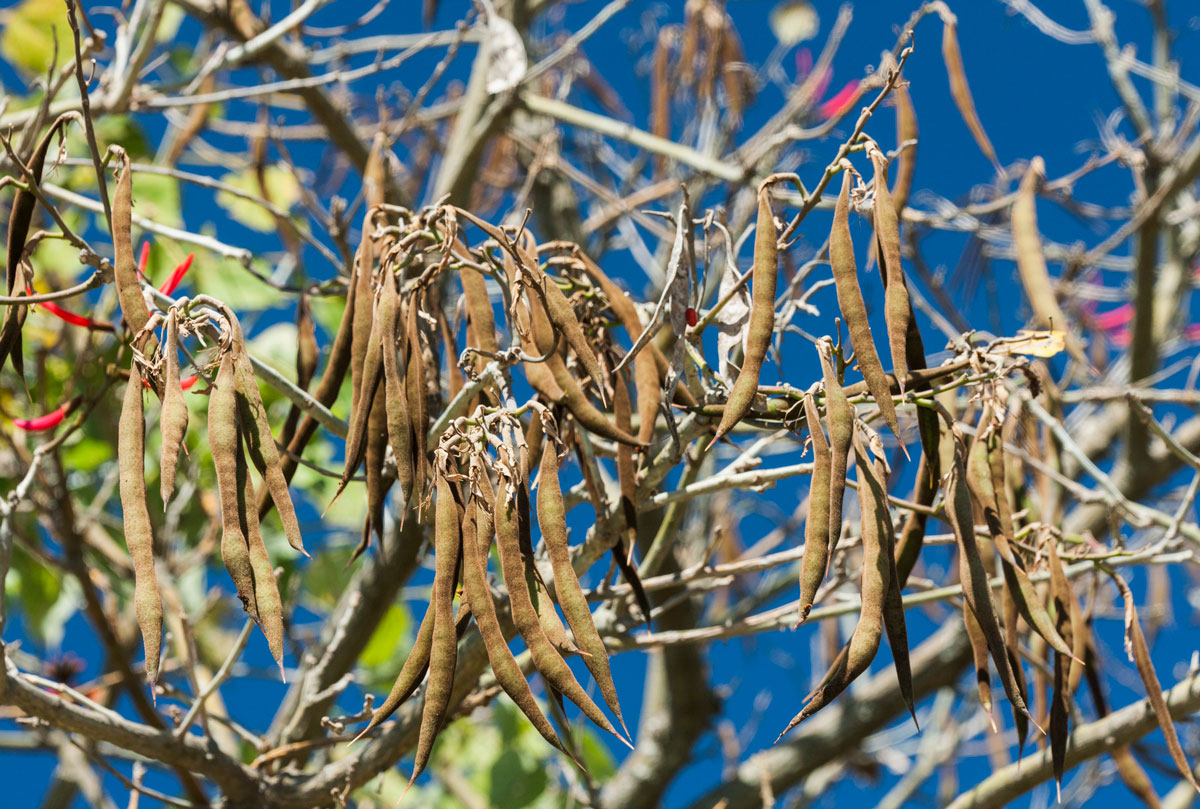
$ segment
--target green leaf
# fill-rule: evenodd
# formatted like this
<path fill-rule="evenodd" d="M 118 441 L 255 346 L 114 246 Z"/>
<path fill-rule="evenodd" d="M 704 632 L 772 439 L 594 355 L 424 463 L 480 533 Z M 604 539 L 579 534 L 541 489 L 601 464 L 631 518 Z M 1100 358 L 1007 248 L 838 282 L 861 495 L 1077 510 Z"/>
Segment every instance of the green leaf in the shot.
<path fill-rule="evenodd" d="M 183 224 L 178 182 L 173 178 L 154 174 L 136 173 L 134 179 L 134 213 L 157 224 L 180 228 Z"/>
<path fill-rule="evenodd" d="M 0 54 L 10 63 L 32 74 L 45 74 L 55 56 L 55 41 L 58 46 L 57 62 L 60 67 L 73 57 L 73 38 L 64 11 L 64 4 L 59 0 L 26 0 L 0 17 L 0 28 L 4 29 L 0 37 Z"/>
<path fill-rule="evenodd" d="M 409 628 L 411 623 L 409 611 L 400 604 L 392 604 L 377 626 L 359 659 L 361 665 L 372 668 L 391 663 L 398 669 L 407 653 L 407 649 L 411 644 Z"/>
<path fill-rule="evenodd" d="M 276 228 L 276 217 L 261 205 L 222 190 L 217 194 L 216 201 L 234 219 L 248 228 L 262 232 L 273 232 Z M 271 202 L 278 208 L 288 211 L 300 198 L 300 187 L 292 172 L 284 166 L 276 164 L 266 167 L 264 174 L 266 189 Z M 227 174 L 221 179 L 226 184 L 257 197 L 262 194 L 254 169 L 247 169 L 237 174 Z"/>
<path fill-rule="evenodd" d="M 497 809 L 520 809 L 528 805 L 541 795 L 548 785 L 548 777 L 541 762 L 533 761 L 511 749 L 505 749 L 490 767 L 490 782 L 488 792 L 488 805 Z"/>

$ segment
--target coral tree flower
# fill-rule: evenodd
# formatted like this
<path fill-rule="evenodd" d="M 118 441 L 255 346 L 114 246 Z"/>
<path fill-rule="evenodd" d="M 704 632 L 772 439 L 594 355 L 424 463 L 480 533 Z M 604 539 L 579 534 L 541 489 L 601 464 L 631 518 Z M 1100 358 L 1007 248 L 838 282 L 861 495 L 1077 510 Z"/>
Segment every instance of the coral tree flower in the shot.
<path fill-rule="evenodd" d="M 50 412 L 32 419 L 15 419 L 13 423 L 17 428 L 29 432 L 38 432 L 52 429 L 57 426 L 78 407 L 82 400 L 82 396 L 75 396 L 67 402 Z"/>

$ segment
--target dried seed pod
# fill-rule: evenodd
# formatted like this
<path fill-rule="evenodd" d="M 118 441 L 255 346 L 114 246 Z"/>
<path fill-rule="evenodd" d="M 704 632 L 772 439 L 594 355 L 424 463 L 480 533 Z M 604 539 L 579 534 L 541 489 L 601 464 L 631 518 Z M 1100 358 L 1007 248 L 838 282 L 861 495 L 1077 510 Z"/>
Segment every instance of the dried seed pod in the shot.
<path fill-rule="evenodd" d="M 967 452 L 962 436 L 955 429 L 954 438 L 954 460 L 945 489 L 947 520 L 955 536 L 959 552 L 959 576 L 962 583 L 964 599 L 983 633 L 1002 684 L 1015 712 L 1032 722 L 1023 695 L 1023 688 L 1018 687 L 1012 664 L 1012 660 L 998 621 L 987 572 L 983 564 L 975 537 L 971 497 L 967 487 Z"/>
<path fill-rule="evenodd" d="M 410 787 L 425 768 L 432 750 L 433 742 L 440 731 L 450 701 L 457 658 L 457 641 L 453 604 L 460 569 L 462 536 L 455 485 L 443 474 L 439 473 L 436 482 L 437 494 L 435 505 L 435 574 L 430 608 L 434 613 L 428 679 Z"/>
<path fill-rule="evenodd" d="M 778 244 L 768 185 L 764 183 L 758 188 L 758 210 L 755 237 L 753 296 L 745 345 L 743 364 L 731 392 L 720 422 L 709 447 L 731 431 L 749 411 L 757 394 L 760 374 L 774 331 L 774 312 L 778 270 Z"/>
<path fill-rule="evenodd" d="M 550 687 L 575 703 L 586 716 L 604 730 L 620 738 L 608 719 L 585 692 L 564 660 L 551 644 L 545 633 L 529 594 L 525 579 L 525 559 L 522 553 L 520 536 L 521 530 L 517 492 L 510 493 L 508 480 L 502 477 L 496 492 L 494 514 L 497 548 L 503 578 L 508 591 L 514 624 L 529 650 L 535 667 Z"/>
<path fill-rule="evenodd" d="M 967 80 L 957 36 L 957 18 L 948 12 L 942 15 L 943 27 L 942 55 L 949 80 L 951 95 L 964 121 L 970 130 L 977 144 L 983 153 L 993 165 L 998 165 L 997 156 L 979 118 Z"/>
<path fill-rule="evenodd" d="M 411 648 L 387 698 L 374 712 L 368 725 L 353 741 L 357 741 L 387 719 L 416 691 L 428 668 L 432 644 L 435 610 L 430 606 L 423 618 Z"/>
<path fill-rule="evenodd" d="M 353 559 L 366 550 L 372 532 L 382 543 L 384 523 L 384 509 L 388 492 L 395 478 L 385 474 L 384 464 L 388 440 L 385 392 L 383 385 L 377 385 L 367 429 L 365 460 L 366 478 L 367 520 L 360 549 L 356 549 Z"/>
<path fill-rule="evenodd" d="M 23 188 L 18 188 L 13 198 L 9 216 L 6 250 L 6 263 L 7 297 L 22 295 L 23 285 L 19 283 L 19 272 L 34 214 L 37 207 L 37 199 L 33 193 Z M 6 308 L 0 333 L 0 368 L 11 355 L 13 367 L 24 381 L 24 373 L 21 331 L 28 310 L 27 306 L 15 305 Z M 57 118 L 38 143 L 27 165 L 36 180 L 40 183 L 46 158 L 54 135 L 62 132 L 67 120 L 77 113 L 68 113 Z"/>
<path fill-rule="evenodd" d="M 992 708 L 992 704 L 988 649 L 987 640 L 972 610 L 965 606 L 962 611 L 965 627 L 971 647 L 978 695 L 981 706 L 987 715 L 991 723 L 993 732 L 997 731 Z"/>
<path fill-rule="evenodd" d="M 828 527 L 829 531 L 828 550 L 830 554 L 835 550 L 842 531 L 843 504 L 847 474 L 848 461 L 854 429 L 854 409 L 837 379 L 832 363 L 831 345 L 827 338 L 817 344 L 823 374 L 826 418 L 829 434 L 831 454 L 831 468 L 829 480 L 829 514 Z"/>
<path fill-rule="evenodd" d="M 113 200 L 113 227 L 115 278 L 117 292 L 123 318 L 133 334 L 140 334 L 151 316 L 141 289 L 132 243 L 132 168 L 127 154 L 122 153 L 123 165 Z"/>
<path fill-rule="evenodd" d="M 1016 255 L 1018 272 L 1037 323 L 1042 328 L 1064 331 L 1067 348 L 1072 357 L 1086 368 L 1089 364 L 1084 350 L 1078 339 L 1069 329 L 1069 322 L 1061 308 L 1044 258 L 1036 213 L 1036 196 L 1040 178 L 1044 176 L 1045 166 L 1041 157 L 1034 157 L 1020 183 L 1010 214 L 1010 223 Z"/>
<path fill-rule="evenodd" d="M 1180 743 L 1150 656 L 1150 652 L 1140 625 L 1133 595 L 1124 579 L 1114 571 L 1109 570 L 1108 573 L 1120 591 L 1125 607 L 1125 645 L 1127 654 L 1135 666 L 1146 690 L 1148 699 L 1157 719 L 1171 756 L 1181 774 L 1196 790 L 1200 790 Z"/>
<path fill-rule="evenodd" d="M 877 254 L 879 258 L 881 272 L 885 280 L 885 318 L 894 373 L 902 394 L 908 372 L 907 347 L 912 311 L 901 261 L 899 219 L 887 182 L 887 168 L 884 156 L 878 149 L 871 149 L 870 156 L 875 172 L 874 224 Z"/>
<path fill-rule="evenodd" d="M 231 349 L 222 352 L 219 369 L 210 396 L 208 412 L 209 443 L 218 485 L 222 514 L 221 557 L 234 583 L 245 612 L 258 621 L 258 612 L 254 592 L 254 577 L 239 507 L 242 489 L 239 483 L 244 470 L 239 470 L 239 462 L 244 463 L 239 452 L 240 434 L 236 388 L 234 355 Z"/>
<path fill-rule="evenodd" d="M 419 317 L 421 289 L 411 292 L 408 304 L 408 311 L 405 324 L 406 330 L 405 392 L 408 417 L 411 425 L 414 462 L 413 496 L 418 503 L 423 495 L 429 473 L 427 433 L 428 429 L 428 415 L 426 369 L 424 353 L 420 337 Z"/>
<path fill-rule="evenodd" d="M 238 508 L 241 530 L 246 540 L 249 563 L 253 579 L 253 589 L 257 623 L 267 640 L 271 654 L 280 668 L 281 678 L 284 678 L 283 659 L 283 642 L 284 638 L 282 602 L 274 572 L 262 535 L 257 511 L 255 507 L 254 489 L 244 455 L 242 443 L 238 442 L 236 470 L 238 486 Z"/>
<path fill-rule="evenodd" d="M 538 522 L 552 567 L 557 598 L 577 643 L 584 654 L 584 661 L 595 680 L 608 706 L 626 732 L 603 641 L 595 627 L 587 601 L 571 562 L 566 523 L 565 507 L 558 475 L 558 459 L 554 443 L 547 440 L 544 444 L 540 468 L 537 495 Z"/>
<path fill-rule="evenodd" d="M 473 499 L 468 505 L 468 510 L 476 512 L 472 520 L 476 528 L 476 537 L 463 537 L 463 577 L 464 591 L 471 607 L 497 681 L 542 737 L 553 746 L 565 752 L 561 741 L 538 705 L 521 670 L 508 646 L 498 620 L 487 580 L 486 549 L 490 544 L 494 528 L 492 520 L 483 512 L 485 507 Z"/>
<path fill-rule="evenodd" d="M 162 441 L 160 467 L 160 493 L 164 504 L 169 500 L 174 490 L 176 469 L 179 455 L 185 439 L 189 416 L 188 408 L 180 382 L 178 354 L 178 311 L 173 307 L 168 311 L 165 341 L 163 346 L 165 370 L 164 375 L 164 390 L 160 423 Z"/>
<path fill-rule="evenodd" d="M 135 358 L 124 396 L 118 433 L 119 486 L 125 538 L 134 569 L 134 595 L 136 615 L 143 639 L 146 659 L 146 678 L 152 689 L 158 678 L 161 643 L 162 608 L 154 563 L 152 526 L 148 510 L 144 464 L 144 438 L 145 424 L 141 372 Z"/>
<path fill-rule="evenodd" d="M 390 272 L 384 272 L 382 280 L 378 315 L 381 323 L 382 357 L 387 436 L 395 458 L 401 495 L 400 518 L 402 525 L 412 495 L 414 478 L 413 429 L 407 405 L 405 372 L 400 363 L 400 354 L 404 350 L 398 341 L 400 337 L 399 320 L 402 306 L 396 286 L 394 275 Z"/>
<path fill-rule="evenodd" d="M 919 141 L 919 129 L 914 106 L 907 85 L 899 82 L 892 93 L 896 103 L 897 144 L 898 148 L 904 143 Z M 906 206 L 913 183 L 918 146 L 914 144 L 902 150 L 897 158 L 898 166 L 892 191 L 894 206 L 899 215 Z"/>
<path fill-rule="evenodd" d="M 813 468 L 809 492 L 808 509 L 805 524 L 805 540 L 804 553 L 800 573 L 800 596 L 798 625 L 806 619 L 813 605 L 817 591 L 827 572 L 830 556 L 830 514 L 832 463 L 832 455 L 821 424 L 814 397 L 807 393 L 804 397 L 804 407 L 813 449 Z"/>
<path fill-rule="evenodd" d="M 886 558 L 888 551 L 878 531 L 877 514 L 869 480 L 869 460 L 864 457 L 859 462 L 860 475 L 859 500 L 863 515 L 863 551 L 860 614 L 844 655 L 838 658 L 823 684 L 808 703 L 791 721 L 781 734 L 780 738 L 797 725 L 826 706 L 867 669 L 877 653 L 883 632 L 884 604 L 888 587 L 890 561 Z"/>
<path fill-rule="evenodd" d="M 265 411 L 251 362 L 243 347 L 239 349 L 234 359 L 235 371 L 236 401 L 244 421 L 243 429 L 249 456 L 261 475 L 274 503 L 281 520 L 285 536 L 292 548 L 307 556 L 287 481 L 283 474 L 278 450 Z"/>
<path fill-rule="evenodd" d="M 865 304 L 857 277 L 857 270 L 849 224 L 849 196 L 852 180 L 850 172 L 844 169 L 842 187 L 836 204 L 829 244 L 829 253 L 839 307 L 847 326 L 858 364 L 867 386 L 893 434 L 899 437 L 899 427 L 887 377 L 884 372 L 874 344 Z"/>

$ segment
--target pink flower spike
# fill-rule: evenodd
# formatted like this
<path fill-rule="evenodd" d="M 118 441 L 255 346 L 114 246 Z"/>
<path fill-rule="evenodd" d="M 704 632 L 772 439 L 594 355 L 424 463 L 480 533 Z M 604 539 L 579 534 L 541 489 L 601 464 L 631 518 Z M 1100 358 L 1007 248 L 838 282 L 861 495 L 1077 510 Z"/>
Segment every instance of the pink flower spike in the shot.
<path fill-rule="evenodd" d="M 199 381 L 199 377 L 196 375 L 192 375 L 181 380 L 181 389 L 186 391 L 194 386 Z"/>
<path fill-rule="evenodd" d="M 837 117 L 853 105 L 859 94 L 859 81 L 855 80 L 846 84 L 841 91 L 820 105 L 818 109 L 818 116 L 824 120 Z"/>
<path fill-rule="evenodd" d="M 1094 319 L 1095 326 L 1099 329 L 1107 331 L 1123 326 L 1131 321 L 1134 313 L 1134 311 L 1132 303 L 1126 303 L 1118 308 L 1095 316 Z"/>
<path fill-rule="evenodd" d="M 176 267 L 167 280 L 160 289 L 160 292 L 165 295 L 172 295 L 179 285 L 190 267 L 194 258 L 194 254 L 189 253 L 187 257 Z"/>
<path fill-rule="evenodd" d="M 1194 323 L 1186 326 L 1184 332 L 1184 339 L 1194 341 L 1200 338 L 1200 324 Z"/>
<path fill-rule="evenodd" d="M 1132 334 L 1130 330 L 1126 328 L 1119 328 L 1109 332 L 1109 338 L 1113 345 L 1119 347 L 1127 347 L 1131 342 L 1132 338 Z"/>
<path fill-rule="evenodd" d="M 139 274 L 144 276 L 146 268 L 147 268 L 150 251 L 150 244 L 147 240 L 142 246 L 139 260 L 138 269 Z"/>
<path fill-rule="evenodd" d="M 72 412 L 77 408 L 81 401 L 81 396 L 76 396 L 50 413 L 31 419 L 15 419 L 13 423 L 17 428 L 29 432 L 33 432 L 50 430 L 58 425 Z"/>

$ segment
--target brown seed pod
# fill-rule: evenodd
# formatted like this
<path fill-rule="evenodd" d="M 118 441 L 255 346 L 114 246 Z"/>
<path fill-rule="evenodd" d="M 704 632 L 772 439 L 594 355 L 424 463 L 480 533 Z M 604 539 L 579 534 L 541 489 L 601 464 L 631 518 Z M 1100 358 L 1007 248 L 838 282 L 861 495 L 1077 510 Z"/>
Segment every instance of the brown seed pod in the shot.
<path fill-rule="evenodd" d="M 262 476 L 280 517 L 285 535 L 291 547 L 307 556 L 287 481 L 283 474 L 278 450 L 264 408 L 249 356 L 242 346 L 234 359 L 235 381 L 237 405 L 244 421 L 243 430 L 249 456 Z"/>
<path fill-rule="evenodd" d="M 823 373 L 826 417 L 829 433 L 831 456 L 831 466 L 829 485 L 828 554 L 834 551 L 841 536 L 843 507 L 848 461 L 854 429 L 854 411 L 837 379 L 832 363 L 832 344 L 826 339 L 819 342 L 817 346 Z"/>
<path fill-rule="evenodd" d="M 899 82 L 893 91 L 896 107 L 897 146 L 910 142 L 919 141 L 919 129 L 914 106 L 907 85 Z M 892 189 L 892 195 L 895 209 L 899 215 L 905 208 L 912 189 L 917 155 L 917 143 L 902 150 L 897 159 L 898 165 Z"/>
<path fill-rule="evenodd" d="M 241 496 L 239 461 L 239 444 L 241 440 L 238 414 L 233 350 L 224 350 L 222 354 L 219 368 L 210 396 L 208 412 L 209 443 L 218 485 L 222 514 L 221 557 L 234 583 L 245 611 L 257 621 L 258 614 L 254 593 L 254 578 L 239 503 Z"/>
<path fill-rule="evenodd" d="M 7 297 L 24 295 L 23 285 L 19 283 L 19 272 L 34 214 L 37 207 L 37 199 L 33 193 L 23 188 L 18 188 L 13 198 L 9 216 L 6 250 L 6 265 Z M 28 310 L 27 306 L 15 305 L 6 308 L 0 333 L 0 369 L 11 355 L 13 367 L 24 382 L 23 354 L 21 332 Z M 39 141 L 28 163 L 28 167 L 36 180 L 40 183 L 46 158 L 54 135 L 62 132 L 66 121 L 78 113 L 68 113 L 58 117 Z"/>
<path fill-rule="evenodd" d="M 584 655 L 584 661 L 595 680 L 608 706 L 628 735 L 625 728 L 603 641 L 595 627 L 587 601 L 571 562 L 565 515 L 565 507 L 558 475 L 558 459 L 554 443 L 548 441 L 544 443 L 539 475 L 537 502 L 538 522 L 552 567 L 557 598 L 577 643 Z"/>
<path fill-rule="evenodd" d="M 113 225 L 115 280 L 122 316 L 133 334 L 140 334 L 151 316 L 141 289 L 132 242 L 132 169 L 128 155 L 122 152 L 123 165 L 113 200 Z"/>
<path fill-rule="evenodd" d="M 418 289 L 410 293 L 406 323 L 406 382 L 405 386 L 408 416 L 411 424 L 414 465 L 413 497 L 419 505 L 429 476 L 428 444 L 428 412 L 425 356 L 420 336 L 419 315 L 422 291 Z"/>
<path fill-rule="evenodd" d="M 189 418 L 188 407 L 181 387 L 178 356 L 178 311 L 173 307 L 168 311 L 165 341 L 163 346 L 165 371 L 164 376 L 164 390 L 160 423 L 162 441 L 160 465 L 160 493 L 164 504 L 169 500 L 174 490 L 176 470 L 179 454 L 184 442 Z"/>
<path fill-rule="evenodd" d="M 888 426 L 896 437 L 900 436 L 899 427 L 887 377 L 884 372 L 874 344 L 865 304 L 859 284 L 849 223 L 849 194 L 852 183 L 851 171 L 844 169 L 842 187 L 836 204 L 829 244 L 829 253 L 839 306 L 848 329 L 858 365 L 868 388 Z"/>
<path fill-rule="evenodd" d="M 875 187 L 874 222 L 877 254 L 879 258 L 881 272 L 885 280 L 885 319 L 894 374 L 903 393 L 909 366 L 907 356 L 908 333 L 911 327 L 912 310 L 901 262 L 899 219 L 887 182 L 887 166 L 883 154 L 877 149 L 872 149 L 869 154 L 875 171 L 874 180 Z"/>
<path fill-rule="evenodd" d="M 267 640 L 270 651 L 280 668 L 281 679 L 284 679 L 283 658 L 283 642 L 284 638 L 282 602 L 274 572 L 262 535 L 254 498 L 254 489 L 244 455 L 243 446 L 240 441 L 237 448 L 236 472 L 238 481 L 238 508 L 241 530 L 246 540 L 249 563 L 253 579 L 253 589 L 257 623 Z"/>
<path fill-rule="evenodd" d="M 998 165 L 997 156 L 979 118 L 967 80 L 957 36 L 957 18 L 948 12 L 942 15 L 943 27 L 942 55 L 949 80 L 951 95 L 962 117 L 982 152 L 993 165 Z"/>
<path fill-rule="evenodd" d="M 758 210 L 755 237 L 753 296 L 746 337 L 743 364 L 732 389 L 721 420 L 709 447 L 728 434 L 749 411 L 757 394 L 760 374 L 774 331 L 774 312 L 778 270 L 778 244 L 768 185 L 764 183 L 758 188 Z"/>
<path fill-rule="evenodd" d="M 800 574 L 800 596 L 798 625 L 806 619 L 813 605 L 817 591 L 827 572 L 830 555 L 830 513 L 832 462 L 832 455 L 822 427 L 814 398 L 810 393 L 804 396 L 804 407 L 813 449 L 813 463 L 805 528 L 805 545 Z"/>
<path fill-rule="evenodd" d="M 405 371 L 401 364 L 400 356 L 404 352 L 399 325 L 402 306 L 392 272 L 384 272 L 381 281 L 381 289 L 378 315 L 381 323 L 382 357 L 387 436 L 395 458 L 401 498 L 400 519 L 402 525 L 413 492 L 414 470 L 413 437 L 407 402 Z"/>
<path fill-rule="evenodd" d="M 152 526 L 148 510 L 144 464 L 144 438 L 145 424 L 141 372 L 135 358 L 124 396 L 118 432 L 119 486 L 125 538 L 134 570 L 134 595 L 136 615 L 143 639 L 146 661 L 146 678 L 152 689 L 158 678 L 161 643 L 162 608 L 154 563 Z"/>
<path fill-rule="evenodd" d="M 428 679 L 410 786 L 425 768 L 435 739 L 441 729 L 452 693 L 457 656 L 457 638 L 453 608 L 453 603 L 460 567 L 460 554 L 462 542 L 460 512 L 454 485 L 440 472 L 436 482 L 437 494 L 435 505 L 435 575 L 430 607 L 434 612 Z"/>
<path fill-rule="evenodd" d="M 496 494 L 494 512 L 497 548 L 503 578 L 508 591 L 514 624 L 529 650 L 535 667 L 550 687 L 575 703 L 586 716 L 604 730 L 621 738 L 603 713 L 588 696 L 575 678 L 569 667 L 547 638 L 529 594 L 525 579 L 525 559 L 521 549 L 519 508 L 515 491 L 510 498 L 509 482 L 501 476 Z"/>

